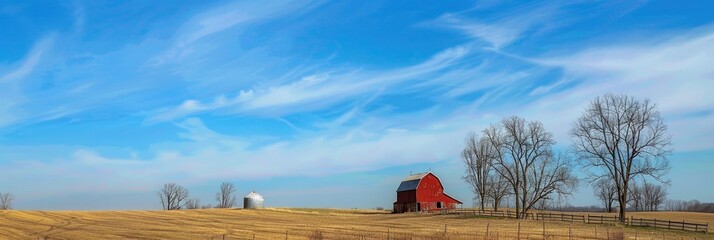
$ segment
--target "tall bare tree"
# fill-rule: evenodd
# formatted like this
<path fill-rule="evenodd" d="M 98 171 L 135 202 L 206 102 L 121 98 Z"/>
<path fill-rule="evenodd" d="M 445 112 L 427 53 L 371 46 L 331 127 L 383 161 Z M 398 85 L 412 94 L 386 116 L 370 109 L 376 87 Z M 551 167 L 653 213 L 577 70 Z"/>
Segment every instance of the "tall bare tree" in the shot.
<path fill-rule="evenodd" d="M 593 181 L 603 178 L 610 178 L 616 186 L 619 206 L 619 217 L 621 222 L 625 222 L 629 187 L 634 178 L 638 176 L 648 176 L 660 181 L 665 182 L 662 178 L 669 168 L 668 162 L 666 157 L 670 154 L 671 136 L 667 134 L 667 128 L 654 104 L 648 100 L 638 101 L 631 96 L 607 94 L 601 97 L 595 98 L 585 110 L 582 116 L 577 119 L 570 132 L 573 142 L 573 148 L 581 161 L 589 170 L 590 176 Z"/>
<path fill-rule="evenodd" d="M 14 200 L 14 196 L 9 193 L 0 193 L 0 210 L 8 210 L 12 208 L 12 205 Z"/>
<path fill-rule="evenodd" d="M 157 194 L 159 196 L 162 207 L 165 210 L 178 210 L 184 207 L 185 203 L 184 201 L 188 198 L 189 195 L 188 190 L 181 186 L 174 183 L 166 183 L 163 187 Z"/>
<path fill-rule="evenodd" d="M 231 208 L 235 206 L 237 201 L 235 195 L 236 190 L 233 184 L 231 183 L 223 182 L 220 187 L 220 191 L 216 194 L 216 199 L 218 202 L 218 206 L 217 204 L 216 208 Z"/>
<path fill-rule="evenodd" d="M 608 213 L 613 213 L 613 204 L 616 198 L 616 188 L 610 179 L 601 179 L 593 183 L 594 191 L 595 196 L 601 201 L 604 207 Z"/>
<path fill-rule="evenodd" d="M 482 133 L 495 150 L 494 169 L 510 184 L 515 200 L 515 207 L 519 218 L 525 218 L 529 210 L 533 208 L 535 204 L 552 194 L 565 195 L 570 195 L 577 185 L 577 179 L 572 173 L 570 161 L 563 155 L 553 153 L 552 148 L 555 142 L 551 133 L 546 131 L 542 124 L 537 121 L 527 122 L 522 118 L 514 116 L 502 120 L 500 124 L 489 127 Z"/>
<path fill-rule="evenodd" d="M 481 211 L 483 211 L 487 202 L 491 186 L 489 177 L 491 173 L 492 168 L 491 164 L 494 156 L 493 149 L 489 143 L 485 140 L 479 139 L 474 132 L 470 132 L 466 139 L 464 148 L 461 153 L 461 158 L 466 168 L 466 174 L 463 178 L 470 186 L 475 196 L 475 200 L 479 202 Z"/>

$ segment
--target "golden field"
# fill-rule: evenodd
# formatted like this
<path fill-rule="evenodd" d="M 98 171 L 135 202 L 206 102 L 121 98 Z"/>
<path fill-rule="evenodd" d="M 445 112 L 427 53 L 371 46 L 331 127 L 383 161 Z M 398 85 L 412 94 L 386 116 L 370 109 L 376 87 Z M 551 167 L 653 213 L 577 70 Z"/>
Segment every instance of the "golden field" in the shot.
<path fill-rule="evenodd" d="M 608 239 L 608 232 L 611 239 L 693 239 L 714 239 L 714 234 L 693 233 L 645 228 L 634 228 L 611 225 L 553 222 L 544 222 L 530 220 L 520 221 L 499 218 L 432 214 L 390 214 L 384 211 L 366 210 L 299 209 L 276 208 L 259 210 L 225 209 L 215 209 L 164 211 L 0 211 L 0 239 L 276 239 L 320 239 L 486 239 L 488 232 L 488 239 L 518 239 L 559 239 Z M 653 213 L 636 213 L 632 215 L 651 218 L 709 222 L 714 224 L 714 214 L 657 212 Z"/>

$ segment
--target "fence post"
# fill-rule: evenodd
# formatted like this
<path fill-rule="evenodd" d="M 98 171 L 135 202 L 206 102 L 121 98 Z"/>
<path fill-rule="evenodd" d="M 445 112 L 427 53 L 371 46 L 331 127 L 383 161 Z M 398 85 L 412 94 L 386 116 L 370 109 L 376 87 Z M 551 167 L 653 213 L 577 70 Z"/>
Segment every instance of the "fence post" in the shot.
<path fill-rule="evenodd" d="M 487 240 L 489 237 L 489 229 L 490 223 L 487 222 L 486 235 Z"/>
<path fill-rule="evenodd" d="M 569 227 L 569 240 L 572 240 L 572 224 L 570 224 Z"/>
<path fill-rule="evenodd" d="M 542 222 L 543 230 L 543 239 L 545 240 L 546 239 L 545 226 L 545 221 Z"/>
<path fill-rule="evenodd" d="M 609 229 L 609 227 L 606 227 L 607 240 L 610 240 Z"/>
<path fill-rule="evenodd" d="M 448 234 L 447 233 L 447 224 L 445 224 L 444 227 L 444 235 Z"/>
<path fill-rule="evenodd" d="M 287 240 L 288 238 L 288 231 L 286 228 L 285 235 L 285 239 Z"/>
<path fill-rule="evenodd" d="M 519 220 L 518 224 L 517 239 L 520 240 L 520 233 L 521 227 L 521 223 Z"/>

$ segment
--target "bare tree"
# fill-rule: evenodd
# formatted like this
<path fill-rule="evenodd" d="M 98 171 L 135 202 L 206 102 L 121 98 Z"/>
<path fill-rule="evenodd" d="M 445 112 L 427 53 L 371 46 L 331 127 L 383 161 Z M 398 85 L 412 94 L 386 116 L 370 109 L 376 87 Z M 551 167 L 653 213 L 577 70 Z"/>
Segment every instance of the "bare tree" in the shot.
<path fill-rule="evenodd" d="M 480 140 L 474 132 L 470 132 L 467 137 L 465 146 L 461 153 L 461 158 L 465 165 L 466 169 L 466 174 L 463 178 L 470 186 L 473 193 L 480 206 L 480 210 L 483 211 L 487 202 L 491 186 L 489 176 L 492 169 L 491 164 L 494 156 L 493 149 L 487 140 Z"/>
<path fill-rule="evenodd" d="M 217 208 L 231 208 L 236 205 L 236 200 L 235 193 L 236 189 L 232 183 L 223 182 L 220 187 L 220 191 L 216 194 L 216 198 L 219 204 L 215 207 Z"/>
<path fill-rule="evenodd" d="M 642 188 L 643 206 L 646 211 L 659 211 L 659 206 L 663 204 L 666 198 L 666 191 L 663 185 L 657 185 L 645 182 Z"/>
<path fill-rule="evenodd" d="M 608 213 L 613 213 L 613 203 L 616 198 L 616 188 L 610 179 L 600 179 L 593 184 L 594 189 L 594 193 L 598 199 L 602 202 L 604 207 Z"/>
<path fill-rule="evenodd" d="M 501 203 L 507 196 L 511 194 L 511 189 L 509 188 L 509 184 L 507 180 L 505 180 L 502 176 L 497 173 L 494 173 L 489 176 L 489 189 L 488 196 L 491 201 L 492 206 L 494 211 L 498 211 L 498 209 Z"/>
<path fill-rule="evenodd" d="M 611 179 L 617 188 L 617 199 L 620 206 L 619 217 L 621 222 L 626 221 L 626 206 L 629 186 L 636 176 L 648 176 L 662 182 L 662 178 L 669 168 L 668 162 L 666 157 L 670 154 L 671 136 L 666 133 L 667 128 L 654 104 L 648 100 L 638 101 L 631 97 L 620 95 L 607 94 L 592 101 L 581 117 L 576 120 L 570 132 L 573 142 L 573 148 L 588 171 L 593 181 L 603 178 Z"/>
<path fill-rule="evenodd" d="M 514 116 L 502 120 L 500 124 L 492 126 L 483 131 L 484 136 L 496 151 L 494 161 L 495 171 L 508 182 L 515 198 L 515 207 L 519 218 L 525 218 L 528 212 L 537 203 L 552 194 L 565 195 L 570 195 L 577 185 L 577 179 L 572 173 L 570 161 L 563 155 L 553 153 L 552 148 L 555 142 L 551 133 L 546 131 L 542 124 L 536 121 L 528 122 L 522 118 Z"/>
<path fill-rule="evenodd" d="M 181 186 L 174 183 L 167 183 L 169 184 L 164 184 L 163 188 L 156 194 L 159 196 L 162 207 L 165 210 L 178 210 L 184 207 L 185 203 L 184 202 L 189 196 L 188 190 Z"/>
<path fill-rule="evenodd" d="M 643 210 L 643 198 L 644 200 L 642 187 L 636 182 L 632 182 L 629 187 L 628 194 L 629 194 L 629 198 L 627 202 L 628 205 L 635 211 L 639 211 Z"/>
<path fill-rule="evenodd" d="M 0 210 L 7 210 L 11 209 L 13 201 L 14 201 L 14 196 L 9 193 L 0 193 Z"/>
<path fill-rule="evenodd" d="M 200 203 L 200 199 L 198 198 L 187 199 L 185 206 L 186 209 L 197 209 L 201 208 Z"/>

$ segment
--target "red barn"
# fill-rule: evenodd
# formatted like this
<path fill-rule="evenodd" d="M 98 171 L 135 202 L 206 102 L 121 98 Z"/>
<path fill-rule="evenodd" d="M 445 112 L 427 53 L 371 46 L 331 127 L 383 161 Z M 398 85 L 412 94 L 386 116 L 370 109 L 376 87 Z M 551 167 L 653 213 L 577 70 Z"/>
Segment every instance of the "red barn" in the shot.
<path fill-rule="evenodd" d="M 460 201 L 444 193 L 444 188 L 437 176 L 430 172 L 409 175 L 402 181 L 397 190 L 397 200 L 394 204 L 393 209 L 394 213 L 414 212 L 425 211 L 436 211 L 452 209 L 456 208 L 457 204 L 463 204 Z"/>

